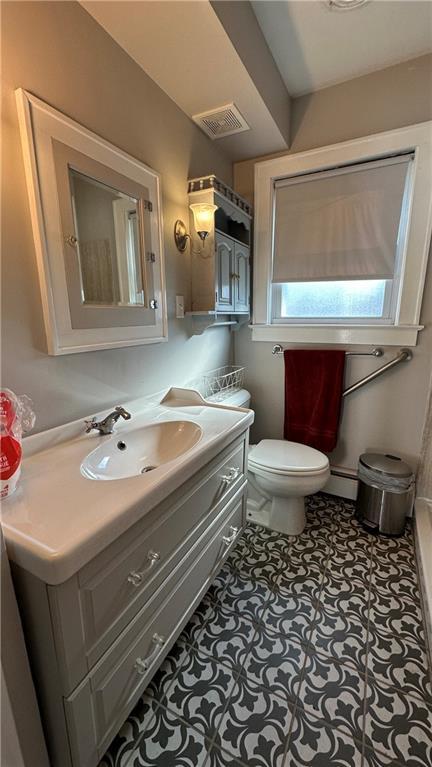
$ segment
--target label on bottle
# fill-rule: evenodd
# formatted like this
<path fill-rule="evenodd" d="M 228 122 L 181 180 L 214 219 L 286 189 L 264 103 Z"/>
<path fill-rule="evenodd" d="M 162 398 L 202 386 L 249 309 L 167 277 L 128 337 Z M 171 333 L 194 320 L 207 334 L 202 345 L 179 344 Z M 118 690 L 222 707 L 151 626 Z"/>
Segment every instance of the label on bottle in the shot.
<path fill-rule="evenodd" d="M 0 435 L 0 480 L 6 480 L 10 479 L 20 466 L 22 451 L 19 441 L 10 436 L 6 436 Z"/>

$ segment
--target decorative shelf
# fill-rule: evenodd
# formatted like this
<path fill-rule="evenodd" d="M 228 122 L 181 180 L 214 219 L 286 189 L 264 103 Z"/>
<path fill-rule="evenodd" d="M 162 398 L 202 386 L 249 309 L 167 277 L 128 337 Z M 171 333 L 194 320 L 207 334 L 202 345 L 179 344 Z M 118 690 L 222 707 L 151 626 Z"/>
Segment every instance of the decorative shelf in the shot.
<path fill-rule="evenodd" d="M 247 314 L 234 316 L 227 314 L 223 314 L 212 311 L 199 311 L 195 312 L 186 312 L 184 315 L 192 320 L 193 335 L 200 335 L 210 328 L 219 327 L 229 327 L 233 331 L 239 330 L 242 325 L 250 323 L 250 316 Z"/>

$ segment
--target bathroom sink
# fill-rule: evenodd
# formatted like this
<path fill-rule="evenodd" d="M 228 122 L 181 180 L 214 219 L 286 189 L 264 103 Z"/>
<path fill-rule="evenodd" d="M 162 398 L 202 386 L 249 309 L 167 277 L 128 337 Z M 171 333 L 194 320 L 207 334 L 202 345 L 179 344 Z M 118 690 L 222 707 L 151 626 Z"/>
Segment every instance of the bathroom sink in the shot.
<path fill-rule="evenodd" d="M 195 422 L 177 420 L 159 422 L 136 429 L 118 433 L 102 444 L 88 455 L 81 464 L 81 473 L 87 478 L 97 480 L 112 480 L 147 474 L 160 466 L 177 458 L 192 448 L 200 439 L 202 435 L 202 429 Z"/>

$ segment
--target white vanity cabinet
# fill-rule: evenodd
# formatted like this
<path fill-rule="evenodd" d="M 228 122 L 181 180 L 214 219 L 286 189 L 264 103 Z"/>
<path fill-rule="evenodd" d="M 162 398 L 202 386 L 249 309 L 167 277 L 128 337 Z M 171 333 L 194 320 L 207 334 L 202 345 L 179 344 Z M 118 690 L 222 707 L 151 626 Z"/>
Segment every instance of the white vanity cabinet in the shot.
<path fill-rule="evenodd" d="M 12 562 L 13 573 L 53 767 L 95 767 L 173 644 L 222 565 L 244 527 L 247 460 L 247 432 L 243 432 L 187 481 L 64 583 L 49 585 Z"/>

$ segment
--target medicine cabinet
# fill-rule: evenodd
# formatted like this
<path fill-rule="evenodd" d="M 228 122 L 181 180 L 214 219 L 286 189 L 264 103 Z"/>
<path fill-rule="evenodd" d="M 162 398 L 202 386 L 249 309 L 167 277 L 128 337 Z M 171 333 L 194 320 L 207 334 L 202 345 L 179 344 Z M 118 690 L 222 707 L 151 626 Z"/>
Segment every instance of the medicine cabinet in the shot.
<path fill-rule="evenodd" d="M 46 330 L 48 352 L 53 355 L 159 342 L 167 340 L 167 324 L 162 235 L 160 175 L 153 170 L 20 88 L 16 94 Z"/>

